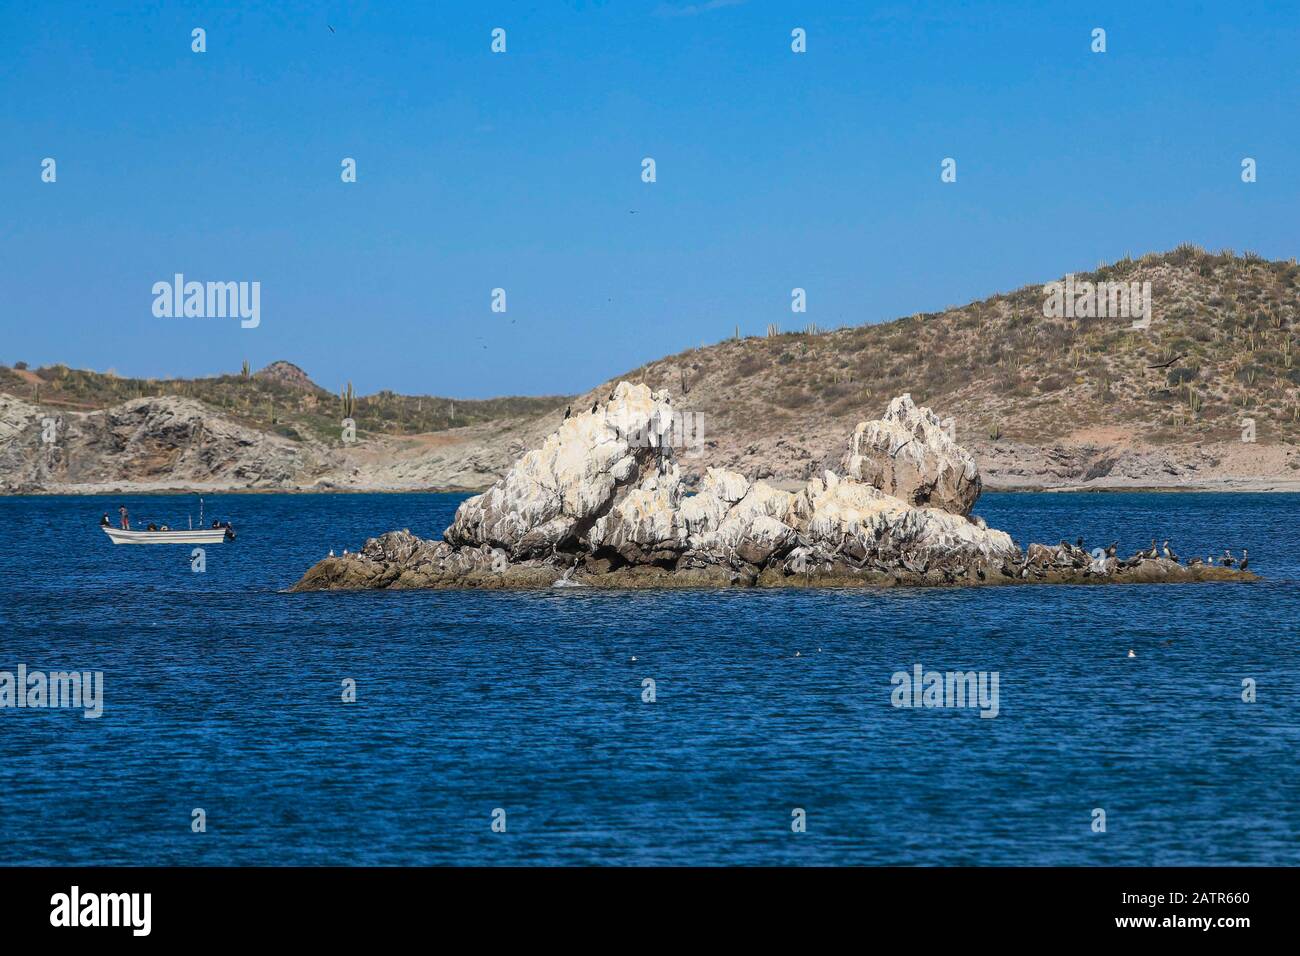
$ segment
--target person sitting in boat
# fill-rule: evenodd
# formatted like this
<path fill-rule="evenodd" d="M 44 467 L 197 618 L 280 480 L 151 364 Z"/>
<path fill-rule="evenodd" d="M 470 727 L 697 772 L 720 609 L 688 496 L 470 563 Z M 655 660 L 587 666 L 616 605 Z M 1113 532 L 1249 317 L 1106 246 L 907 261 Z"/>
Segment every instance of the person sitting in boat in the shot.
<path fill-rule="evenodd" d="M 122 530 L 130 530 L 129 518 L 127 509 L 124 505 L 119 507 L 120 521 Z"/>
<path fill-rule="evenodd" d="M 211 526 L 212 529 L 217 529 L 222 527 L 221 521 L 215 518 Z"/>
<path fill-rule="evenodd" d="M 168 525 L 163 524 L 165 525 L 160 526 L 157 530 L 165 531 L 169 531 L 171 530 Z"/>
<path fill-rule="evenodd" d="M 102 517 L 100 523 L 100 527 L 111 527 L 111 522 L 107 512 L 105 512 Z"/>
<path fill-rule="evenodd" d="M 155 523 L 151 522 L 147 524 L 146 529 L 148 531 L 155 531 L 159 530 Z"/>

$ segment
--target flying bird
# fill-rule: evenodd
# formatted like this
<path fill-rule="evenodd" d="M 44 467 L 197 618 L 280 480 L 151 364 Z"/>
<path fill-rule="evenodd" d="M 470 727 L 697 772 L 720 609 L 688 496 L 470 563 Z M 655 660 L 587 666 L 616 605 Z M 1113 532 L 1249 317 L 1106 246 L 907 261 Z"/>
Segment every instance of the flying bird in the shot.
<path fill-rule="evenodd" d="M 1168 367 L 1185 357 L 1185 353 L 1175 357 L 1164 363 L 1146 366 L 1149 369 L 1160 369 Z"/>

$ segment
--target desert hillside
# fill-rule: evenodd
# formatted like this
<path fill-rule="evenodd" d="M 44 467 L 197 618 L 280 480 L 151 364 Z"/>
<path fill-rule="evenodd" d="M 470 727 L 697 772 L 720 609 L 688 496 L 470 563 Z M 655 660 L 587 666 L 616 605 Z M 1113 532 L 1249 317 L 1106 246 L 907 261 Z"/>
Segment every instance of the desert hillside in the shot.
<path fill-rule="evenodd" d="M 1131 318 L 1044 316 L 1044 280 L 967 305 L 878 324 L 835 329 L 771 327 L 766 336 L 737 338 L 656 360 L 577 396 L 465 401 L 447 398 L 325 391 L 289 362 L 211 379 L 151 381 L 65 368 L 0 367 L 0 492 L 60 492 L 140 488 L 481 488 L 503 472 L 511 459 L 554 429 L 568 404 L 583 408 L 623 379 L 669 390 L 678 409 L 699 413 L 704 447 L 677 453 L 687 474 L 696 478 L 711 464 L 758 477 L 795 482 L 841 462 L 844 439 L 858 421 L 878 416 L 891 397 L 906 392 L 950 421 L 954 438 L 974 452 L 988 487 L 1186 487 L 1263 489 L 1300 487 L 1300 370 L 1294 362 L 1300 307 L 1300 265 L 1184 246 L 1074 274 L 1074 282 L 1151 283 L 1150 327 L 1134 330 Z M 342 417 L 356 420 L 357 442 L 345 445 L 339 434 Z M 55 442 L 42 441 L 40 421 L 57 419 Z M 1241 439 L 1251 421 L 1255 441 Z"/>
<path fill-rule="evenodd" d="M 1127 259 L 1075 276 L 1075 282 L 1150 282 L 1153 304 L 1150 327 L 1135 331 L 1132 319 L 1044 317 L 1044 284 L 1054 278 L 944 312 L 920 314 L 882 324 L 835 329 L 769 330 L 769 336 L 735 339 L 661 359 L 620 377 L 671 390 L 681 406 L 704 413 L 707 463 L 780 479 L 796 479 L 839 462 L 844 436 L 857 421 L 879 414 L 891 397 L 904 392 L 951 420 L 956 439 L 973 450 L 991 487 L 1044 486 L 1263 486 L 1300 479 L 1300 366 L 1296 362 L 1297 326 L 1300 321 L 1300 265 L 1182 246 L 1169 253 Z M 1245 419 L 1254 419 L 1255 442 L 1242 442 Z M 580 403 L 610 388 L 607 382 L 578 399 Z"/>

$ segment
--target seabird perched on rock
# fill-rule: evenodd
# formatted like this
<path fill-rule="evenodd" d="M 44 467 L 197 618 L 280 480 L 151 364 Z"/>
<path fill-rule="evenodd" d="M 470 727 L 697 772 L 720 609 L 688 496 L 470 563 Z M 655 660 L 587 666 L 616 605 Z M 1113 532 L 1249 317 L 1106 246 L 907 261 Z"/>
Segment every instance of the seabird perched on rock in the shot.
<path fill-rule="evenodd" d="M 1249 559 L 1248 556 L 1248 549 L 1243 548 L 1243 555 L 1238 566 L 1241 571 L 1247 571 Z"/>
<path fill-rule="evenodd" d="M 1163 554 L 1165 558 L 1170 560 L 1175 563 L 1179 563 L 1179 557 L 1169 548 L 1169 541 L 1166 539 L 1163 544 Z"/>
<path fill-rule="evenodd" d="M 1229 549 L 1225 549 L 1224 554 L 1220 561 L 1221 566 L 1230 568 L 1236 565 L 1236 561 L 1232 556 Z"/>
<path fill-rule="evenodd" d="M 1204 562 L 1198 556 L 1188 560 L 1188 567 L 1201 566 Z"/>
<path fill-rule="evenodd" d="M 1085 550 L 1084 540 L 1081 536 L 1077 538 L 1076 547 L 1080 550 Z"/>
<path fill-rule="evenodd" d="M 1142 557 L 1153 560 L 1157 558 L 1159 553 L 1157 547 L 1154 537 L 1151 541 L 1151 546 L 1149 550 L 1143 553 Z"/>
<path fill-rule="evenodd" d="M 1116 558 L 1118 542 L 1114 541 L 1110 546 L 1105 549 L 1105 553 L 1108 558 Z"/>
<path fill-rule="evenodd" d="M 571 413 L 571 405 L 567 407 L 566 406 L 566 410 L 564 414 L 564 419 L 566 420 L 570 417 Z"/>
<path fill-rule="evenodd" d="M 333 549 L 330 549 L 329 552 L 328 556 L 330 557 L 334 557 L 335 553 Z"/>

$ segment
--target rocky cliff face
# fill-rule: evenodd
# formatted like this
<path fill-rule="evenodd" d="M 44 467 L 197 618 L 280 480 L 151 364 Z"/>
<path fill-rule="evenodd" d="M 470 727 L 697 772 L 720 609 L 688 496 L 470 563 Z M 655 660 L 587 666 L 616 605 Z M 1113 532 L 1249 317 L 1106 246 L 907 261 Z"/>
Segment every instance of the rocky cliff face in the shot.
<path fill-rule="evenodd" d="M 59 413 L 0 394 L 0 491 L 94 490 L 123 484 L 169 486 L 284 487 L 320 465 L 311 448 L 281 437 L 245 427 L 214 413 L 199 401 L 175 397 L 135 399 L 101 411 L 86 413 Z"/>
<path fill-rule="evenodd" d="M 903 395 L 891 402 L 884 418 L 859 424 L 846 459 L 850 476 L 827 471 L 794 493 L 724 470 L 709 468 L 696 493 L 688 495 L 666 437 L 674 415 L 670 396 L 645 386 L 619 383 L 605 401 L 568 419 L 536 449 L 528 452 L 487 492 L 463 502 L 442 541 L 424 541 L 403 530 L 369 540 L 358 554 L 322 560 L 295 586 L 296 590 L 367 587 L 708 586 L 744 585 L 1005 583 L 1027 580 L 1189 580 L 1215 577 L 1217 569 L 1197 571 L 1160 559 L 1098 560 L 1069 546 L 1034 546 L 1024 555 L 1008 535 L 969 515 L 981 485 L 973 458 L 943 434 L 938 418 Z"/>

